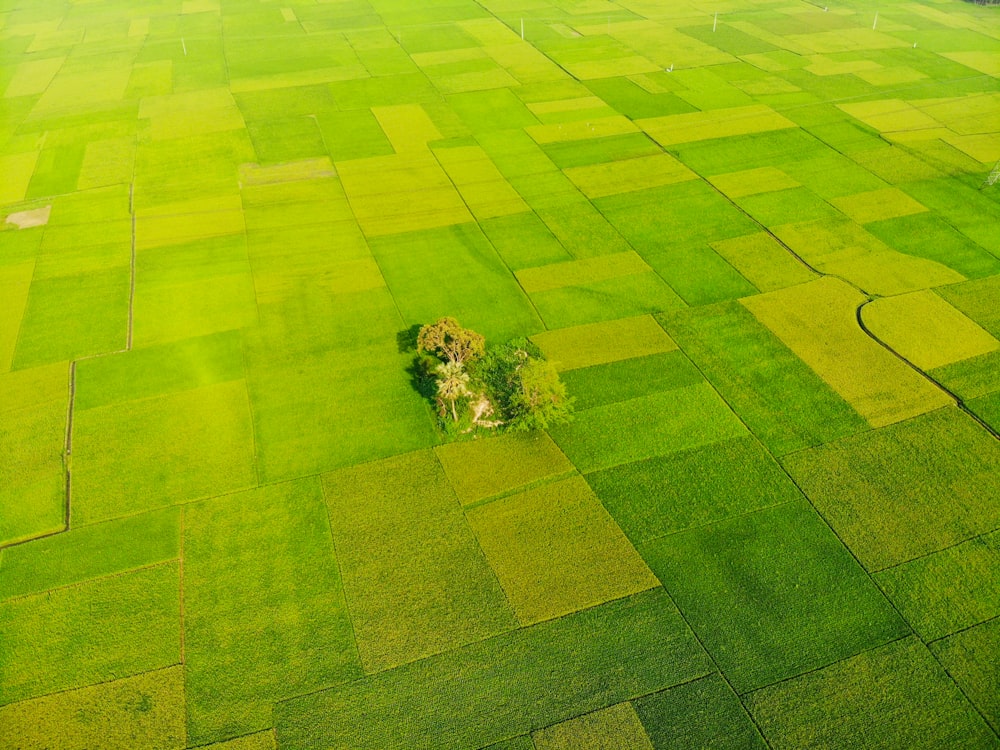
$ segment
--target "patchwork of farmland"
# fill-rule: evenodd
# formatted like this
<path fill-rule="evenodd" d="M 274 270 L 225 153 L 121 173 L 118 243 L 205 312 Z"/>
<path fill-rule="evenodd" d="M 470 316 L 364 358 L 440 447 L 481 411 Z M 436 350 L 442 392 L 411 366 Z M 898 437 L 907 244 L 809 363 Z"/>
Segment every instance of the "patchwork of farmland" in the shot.
<path fill-rule="evenodd" d="M 814 3 L 803 0 L 99 0 L 0 0 L 0 749 L 319 750 L 326 748 L 504 750 L 721 748 L 1000 748 L 1000 187 L 987 179 L 1000 163 L 1000 17 L 995 9 L 949 0 Z M 497 343 L 528 336 L 558 369 L 576 403 L 575 419 L 546 431 L 446 442 L 413 379 L 407 331 L 448 315 Z"/>

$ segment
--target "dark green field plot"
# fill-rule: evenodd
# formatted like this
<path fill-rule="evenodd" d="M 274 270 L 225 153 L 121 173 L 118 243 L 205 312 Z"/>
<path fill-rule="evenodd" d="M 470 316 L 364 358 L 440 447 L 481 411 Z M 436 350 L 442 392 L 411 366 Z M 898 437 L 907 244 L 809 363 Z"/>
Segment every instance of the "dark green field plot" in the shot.
<path fill-rule="evenodd" d="M 994 667 L 1000 654 L 1000 621 L 995 617 L 986 622 L 933 643 L 930 648 L 940 662 L 986 719 L 995 732 L 1000 728 L 1000 679 Z"/>
<path fill-rule="evenodd" d="M 906 634 L 911 631 L 829 528 L 803 500 L 796 501 L 641 544 L 639 548 L 736 691 L 741 693 L 812 670 Z"/>
<path fill-rule="evenodd" d="M 201 743 L 271 727 L 270 705 L 281 697 L 348 680 L 361 674 L 346 607 L 319 480 L 306 480 L 221 497 L 184 508 L 185 652 L 189 739 Z"/>
<path fill-rule="evenodd" d="M 850 745 L 861 737 L 875 746 L 900 745 L 912 748 L 996 748 L 998 739 L 918 638 L 905 638 L 879 648 L 865 652 L 817 671 L 753 693 L 745 698 L 750 712 L 773 748 L 814 748 Z M 788 710 L 789 705 L 797 706 L 793 713 Z M 914 714 L 913 706 L 924 709 Z"/>
<path fill-rule="evenodd" d="M 529 628 L 522 629 L 334 689 L 282 703 L 276 707 L 277 736 L 282 747 L 297 748 L 480 747 L 638 696 L 661 690 L 711 672 L 710 663 L 663 591 L 657 589 Z"/>
<path fill-rule="evenodd" d="M 783 462 L 791 475 L 865 567 L 873 572 L 950 546 L 996 528 L 1000 515 L 1000 447 L 995 439 L 957 408 L 946 408 L 901 423 L 789 456 Z"/>
<path fill-rule="evenodd" d="M 587 480 L 633 543 L 638 544 L 692 527 L 800 498 L 800 493 L 757 441 L 750 437 L 738 437 L 725 441 L 601 470 L 587 475 Z"/>
<path fill-rule="evenodd" d="M 551 429 L 554 440 L 580 471 L 585 473 L 620 464 L 746 435 L 745 428 L 713 390 L 703 383 L 653 394 L 617 404 L 597 407 L 578 413 L 571 424 Z"/>

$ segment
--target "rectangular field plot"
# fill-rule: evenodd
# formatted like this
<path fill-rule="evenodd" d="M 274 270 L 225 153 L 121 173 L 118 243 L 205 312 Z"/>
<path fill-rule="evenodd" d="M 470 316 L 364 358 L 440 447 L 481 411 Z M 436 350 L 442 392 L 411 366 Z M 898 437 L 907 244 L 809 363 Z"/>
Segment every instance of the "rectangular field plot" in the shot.
<path fill-rule="evenodd" d="M 802 496 L 766 451 L 752 437 L 742 437 L 626 464 L 588 474 L 587 481 L 633 543 L 638 544 L 693 527 L 794 500 Z"/>
<path fill-rule="evenodd" d="M 874 427 L 884 426 L 952 404 L 949 396 L 894 357 L 865 334 L 858 325 L 855 311 L 866 299 L 844 282 L 833 278 L 824 279 L 745 299 L 740 301 L 790 349 L 805 362 Z"/>
<path fill-rule="evenodd" d="M 637 124 L 652 138 L 664 147 L 699 141 L 793 128 L 795 124 L 765 105 L 752 105 L 748 106 L 672 115 L 639 120 Z"/>
<path fill-rule="evenodd" d="M 576 476 L 467 510 L 469 521 L 521 624 L 526 625 L 558 617 L 657 586 L 657 581 L 582 478 Z"/>
<path fill-rule="evenodd" d="M 36 263 L 29 261 L 16 264 L 0 266 L 0 321 L 0 372 L 10 371 L 18 339 L 19 331 L 27 302 Z"/>
<path fill-rule="evenodd" d="M 179 524 L 180 511 L 175 507 L 101 524 L 79 527 L 29 544 L 8 548 L 3 555 L 3 575 L 0 579 L 0 600 L 34 593 L 178 558 L 180 541 Z M 119 544 L 120 539 L 128 539 L 128 545 Z"/>
<path fill-rule="evenodd" d="M 995 532 L 882 571 L 874 578 L 922 638 L 928 642 L 967 628 L 1000 615 L 1000 533 Z"/>
<path fill-rule="evenodd" d="M 1000 337 L 1000 306 L 996 305 L 997 296 L 1000 292 L 1000 273 L 991 277 L 948 286 L 936 290 L 944 299 L 995 336 Z"/>
<path fill-rule="evenodd" d="M 671 156 L 666 154 L 653 155 L 594 165 L 569 168 L 565 170 L 565 175 L 590 199 L 697 179 L 697 175 Z"/>
<path fill-rule="evenodd" d="M 948 407 L 896 425 L 844 439 L 788 457 L 782 462 L 798 484 L 867 569 L 877 571 L 953 545 L 996 528 L 1000 518 L 1000 446 L 980 425 L 957 409 Z"/>
<path fill-rule="evenodd" d="M 564 371 L 676 350 L 676 345 L 651 316 L 639 316 L 540 333 L 532 336 L 532 341 L 540 348 L 547 359 L 555 364 L 558 369 Z"/>
<path fill-rule="evenodd" d="M 134 401 L 125 401 L 76 412 L 74 423 L 74 520 L 85 524 L 249 487 L 255 483 L 254 444 L 246 385 L 240 380 Z"/>
<path fill-rule="evenodd" d="M 576 410 L 583 411 L 599 406 L 625 401 L 659 392 L 702 383 L 704 379 L 699 371 L 681 351 L 674 351 L 581 368 L 562 373 L 561 377 L 573 399 Z"/>
<path fill-rule="evenodd" d="M 456 317 L 462 324 L 480 332 L 490 340 L 500 341 L 533 333 L 543 328 L 528 300 L 488 240 L 474 223 L 453 227 L 379 239 L 372 242 L 372 249 L 406 325 L 430 323 L 444 315 Z"/>
<path fill-rule="evenodd" d="M 664 689 L 711 672 L 711 665 L 665 593 L 658 589 L 509 633 L 343 686 L 278 704 L 274 712 L 279 742 L 290 750 L 336 746 L 382 750 L 387 747 L 481 747 L 641 695 Z"/>
<path fill-rule="evenodd" d="M 997 747 L 997 740 L 983 720 L 920 641 L 915 638 L 906 638 L 873 650 L 864 652 L 818 671 L 755 692 L 744 699 L 756 723 L 775 750 L 850 746 L 862 742 L 929 750 L 945 747 L 967 750 Z M 925 706 L 924 711 L 914 712 L 913 705 Z"/>
<path fill-rule="evenodd" d="M 929 370 L 999 350 L 1000 342 L 937 295 L 928 290 L 889 298 L 878 299 L 865 306 L 862 317 L 866 326 L 876 337 L 921 370 Z"/>
<path fill-rule="evenodd" d="M 599 748 L 610 743 L 620 750 L 653 750 L 653 746 L 631 703 L 624 702 L 534 731 L 532 737 L 534 750 L 570 750 L 576 748 Z"/>
<path fill-rule="evenodd" d="M 185 656 L 190 742 L 201 743 L 271 727 L 271 703 L 282 697 L 345 681 L 361 674 L 341 585 L 319 480 L 306 480 L 221 497 L 184 508 Z"/>
<path fill-rule="evenodd" d="M 533 485 L 574 471 L 573 466 L 543 430 L 526 434 L 513 434 L 487 439 L 449 443 L 436 447 L 435 453 L 461 503 L 466 506 L 479 503 L 486 499 L 502 496 L 523 487 Z"/>
<path fill-rule="evenodd" d="M 0 485 L 0 543 L 8 543 L 62 530 L 66 521 L 66 478 L 63 455 L 65 445 L 68 392 L 68 367 L 63 363 L 43 367 L 0 374 L 0 473 L 5 479 Z"/>
<path fill-rule="evenodd" d="M 573 422 L 550 430 L 554 440 L 581 472 L 588 472 L 746 435 L 745 429 L 738 419 L 707 384 L 699 384 L 647 396 L 616 404 L 594 408 L 577 414 Z"/>
<path fill-rule="evenodd" d="M 740 693 L 798 675 L 906 635 L 910 630 L 850 554 L 806 501 L 802 499 L 641 544 L 639 549 L 736 691 Z"/>
<path fill-rule="evenodd" d="M 995 732 L 1000 730 L 1000 676 L 994 667 L 1000 657 L 1000 620 L 994 619 L 931 644 L 931 649 L 950 675 L 984 716 Z"/>
<path fill-rule="evenodd" d="M 140 746 L 149 750 L 179 750 L 186 746 L 184 687 L 184 668 L 179 665 L 30 700 L 0 708 L 0 724 L 5 728 L 0 740 L 0 750 L 15 750 L 25 747 L 47 747 L 65 750 L 86 750 L 93 747 L 124 748 Z"/>
<path fill-rule="evenodd" d="M 934 261 L 954 270 L 970 279 L 976 279 L 992 275 L 1000 275 L 1000 259 L 964 235 L 939 216 L 929 212 L 869 223 L 865 227 L 867 231 L 897 251 Z"/>
<path fill-rule="evenodd" d="M 324 486 L 348 604 L 361 661 L 367 673 L 378 672 L 515 628 L 515 617 L 467 522 L 442 468 L 432 451 L 421 451 L 342 470 L 324 476 Z"/>
<path fill-rule="evenodd" d="M 127 326 L 129 286 L 129 269 L 124 266 L 84 274 L 35 280 L 31 286 L 14 357 L 14 367 L 19 369 L 124 349 Z"/>
<path fill-rule="evenodd" d="M 98 579 L 78 585 L 0 603 L 0 640 L 4 645 L 0 658 L 0 705 L 55 692 L 120 678 L 175 664 L 180 661 L 179 571 L 177 563 L 166 563 L 153 567 Z"/>
<path fill-rule="evenodd" d="M 679 750 L 686 748 L 702 747 L 717 750 L 764 750 L 767 746 L 732 689 L 719 674 L 712 674 L 694 681 L 633 701 L 635 709 L 656 750 Z"/>
<path fill-rule="evenodd" d="M 526 268 L 541 266 L 572 260 L 571 256 L 535 212 L 524 212 L 480 221 L 480 227 L 506 265 L 514 272 Z"/>
<path fill-rule="evenodd" d="M 711 243 L 711 247 L 757 289 L 763 292 L 772 291 L 812 280 L 815 276 L 813 272 L 779 243 L 769 233 L 761 232 Z"/>

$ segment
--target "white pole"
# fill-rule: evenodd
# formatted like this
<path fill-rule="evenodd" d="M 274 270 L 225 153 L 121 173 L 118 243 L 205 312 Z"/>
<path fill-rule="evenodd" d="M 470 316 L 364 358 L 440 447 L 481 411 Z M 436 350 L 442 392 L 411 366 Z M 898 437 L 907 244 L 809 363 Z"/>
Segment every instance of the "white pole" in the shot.
<path fill-rule="evenodd" d="M 184 38 L 181 38 L 182 43 L 182 47 L 184 56 L 187 56 L 186 44 Z"/>
<path fill-rule="evenodd" d="M 713 24 L 713 33 L 716 32 L 717 25 L 718 13 L 715 13 Z"/>
<path fill-rule="evenodd" d="M 872 29 L 875 30 L 877 25 L 878 17 L 878 12 L 876 11 Z"/>
<path fill-rule="evenodd" d="M 522 42 L 525 38 L 524 21 L 522 17 L 521 22 L 521 36 Z"/>

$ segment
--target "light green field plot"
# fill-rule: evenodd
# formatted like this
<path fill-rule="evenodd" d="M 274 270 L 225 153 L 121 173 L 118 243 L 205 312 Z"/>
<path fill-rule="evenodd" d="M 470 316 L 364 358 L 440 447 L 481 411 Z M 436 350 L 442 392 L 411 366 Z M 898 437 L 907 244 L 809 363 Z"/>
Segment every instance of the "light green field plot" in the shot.
<path fill-rule="evenodd" d="M 1000 275 L 1000 259 L 964 235 L 938 216 L 930 213 L 923 213 L 871 223 L 865 226 L 866 230 L 897 251 L 934 261 L 950 268 L 971 279 L 992 275 Z"/>
<path fill-rule="evenodd" d="M 993 201 L 985 198 L 978 190 L 952 180 L 939 179 L 907 184 L 907 192 L 940 216 L 972 240 L 996 256 L 1000 257 L 1000 230 L 997 229 L 1000 218 L 1000 207 Z M 977 174 L 977 182 L 981 179 Z"/>
<path fill-rule="evenodd" d="M 389 155 L 393 153 L 393 149 L 372 112 L 363 110 L 353 110 L 344 112 L 325 111 L 316 115 L 316 120 L 328 152 L 334 161 L 343 161 Z"/>
<path fill-rule="evenodd" d="M 65 440 L 68 388 L 68 369 L 63 363 L 0 375 L 0 470 L 5 478 L 0 488 L 0 543 L 14 542 L 62 530 L 65 523 L 65 474 L 63 460 Z"/>
<path fill-rule="evenodd" d="M 995 732 L 1000 728 L 1000 683 L 996 670 L 992 668 L 1000 654 L 1000 620 L 994 619 L 970 629 L 962 631 L 931 645 L 932 651 L 944 667 L 986 719 Z"/>
<path fill-rule="evenodd" d="M 657 317 L 672 337 L 766 447 L 777 456 L 806 447 L 819 444 L 865 429 L 867 424 L 850 405 L 785 344 L 738 303 L 732 302 L 693 310 L 666 314 Z"/>
<path fill-rule="evenodd" d="M 33 260 L 22 263 L 0 266 L 0 290 L 3 300 L 0 304 L 0 373 L 9 371 L 12 363 L 18 338 L 18 333 L 27 302 L 35 266 Z"/>
<path fill-rule="evenodd" d="M 543 150 L 552 162 L 562 169 L 598 165 L 616 161 L 638 159 L 662 154 L 661 148 L 642 133 L 632 133 L 590 140 L 548 144 Z"/>
<path fill-rule="evenodd" d="M 687 166 L 702 176 L 722 175 L 770 166 L 775 167 L 797 179 L 792 168 L 793 163 L 830 155 L 830 148 L 802 128 L 788 128 L 733 137 L 713 137 L 708 140 L 679 144 L 669 149 Z"/>
<path fill-rule="evenodd" d="M 710 672 L 708 660 L 664 592 L 656 589 L 526 629 L 522 629 L 334 689 L 280 703 L 274 711 L 280 746 L 294 750 L 340 744 L 369 749 L 420 745 L 480 747 L 638 696 L 661 690 Z M 403 716 L 397 707 L 412 707 Z"/>
<path fill-rule="evenodd" d="M 928 642 L 968 628 L 1000 615 L 1000 534 L 994 533 L 973 539 L 930 555 L 881 571 L 874 578 L 919 635 Z"/>
<path fill-rule="evenodd" d="M 260 163 L 278 163 L 320 156 L 326 153 L 326 147 L 316 118 L 311 116 L 297 116 L 270 120 L 252 121 L 246 125 L 253 143 L 257 158 Z"/>
<path fill-rule="evenodd" d="M 580 286 L 591 283 L 648 272 L 651 268 L 634 252 L 627 252 L 520 270 L 516 275 L 519 283 L 529 294 L 539 293 L 571 286 Z"/>
<path fill-rule="evenodd" d="M 571 256 L 535 212 L 525 212 L 486 220 L 480 223 L 481 228 L 506 265 L 513 271 L 572 260 Z"/>
<path fill-rule="evenodd" d="M 769 166 L 718 175 L 709 178 L 710 182 L 729 197 L 734 199 L 756 194 L 787 190 L 800 187 L 800 183 L 776 167 Z"/>
<path fill-rule="evenodd" d="M 73 447 L 73 516 L 78 522 L 89 523 L 245 488 L 255 483 L 253 439 L 246 385 L 242 380 L 203 386 L 195 389 L 143 399 L 115 403 L 77 411 L 74 422 Z"/>
<path fill-rule="evenodd" d="M 988 354 L 970 358 L 956 363 L 932 370 L 928 374 L 960 398 L 966 401 L 966 405 L 969 406 L 969 400 L 992 394 L 1000 390 L 1000 352 L 995 351 Z"/>
<path fill-rule="evenodd" d="M 679 350 L 581 368 L 561 373 L 561 378 L 572 395 L 576 410 L 584 410 L 603 405 L 629 400 L 661 391 L 697 384 L 704 380 L 700 372 Z"/>
<path fill-rule="evenodd" d="M 562 99 L 551 101 L 538 101 L 528 102 L 527 107 L 542 124 L 554 124 L 584 120 L 590 120 L 617 115 L 618 113 L 597 96 L 582 96 L 576 98 Z"/>
<path fill-rule="evenodd" d="M 994 432 L 1000 432 L 1000 392 L 995 391 L 987 395 L 970 400 L 967 404 L 970 411 L 992 428 Z"/>
<path fill-rule="evenodd" d="M 356 677 L 361 672 L 347 614 L 319 481 L 308 480 L 218 498 L 184 508 L 185 642 L 186 683 L 189 739 L 196 744 L 271 727 L 270 710 L 273 701 L 286 695 L 300 693 Z"/>
<path fill-rule="evenodd" d="M 657 581 L 588 486 L 582 477 L 576 476 L 467 510 L 469 522 L 520 622 L 525 625 L 555 618 L 657 586 Z"/>
<path fill-rule="evenodd" d="M 123 348 L 125 343 L 128 311 L 129 271 L 127 267 L 117 267 L 112 269 L 32 281 L 12 365 L 17 369 L 115 351 Z"/>
<path fill-rule="evenodd" d="M 489 90 L 455 94 L 447 97 L 448 104 L 472 132 L 479 133 L 520 128 L 538 124 L 538 120 L 507 87 Z"/>
<path fill-rule="evenodd" d="M 141 251 L 136 262 L 136 299 L 134 309 L 134 340 L 137 345 L 145 346 L 249 326 L 257 321 L 257 308 L 245 237 L 240 234 Z"/>
<path fill-rule="evenodd" d="M 372 240 L 371 247 L 406 325 L 423 324 L 448 314 L 492 340 L 504 340 L 529 334 L 541 329 L 542 325 L 524 293 L 517 285 L 495 250 L 475 224 L 463 225 Z M 450 279 L 447 285 L 440 283 L 443 278 Z"/>
<path fill-rule="evenodd" d="M 861 314 L 863 322 L 872 334 L 914 365 L 924 370 L 929 370 L 1000 349 L 1000 343 L 993 336 L 932 291 L 922 291 L 894 297 L 878 299 L 866 305 Z"/>
<path fill-rule="evenodd" d="M 576 258 L 585 258 L 630 251 L 631 247 L 618 231 L 612 226 L 592 204 L 581 197 L 580 200 L 549 206 L 535 206 L 536 212 L 550 231 L 566 249 Z"/>
<path fill-rule="evenodd" d="M 680 750 L 693 747 L 706 747 L 721 750 L 762 750 L 767 746 L 731 688 L 719 674 L 713 674 L 634 701 L 633 705 L 656 750 Z"/>
<path fill-rule="evenodd" d="M 532 337 L 532 341 L 540 348 L 547 359 L 553 362 L 558 369 L 565 371 L 676 350 L 677 346 L 651 316 L 642 316 L 540 333 Z"/>
<path fill-rule="evenodd" d="M 175 666 L 34 699 L 0 708 L 0 719 L 5 730 L 0 737 L 0 749 L 13 750 L 25 747 L 48 747 L 63 750 L 86 750 L 97 745 L 112 750 L 126 750 L 139 744 L 150 750 L 180 750 L 186 746 L 184 679 L 183 667 Z"/>
<path fill-rule="evenodd" d="M 801 496 L 779 467 L 754 439 L 743 437 L 681 451 L 587 474 L 588 482 L 634 544 L 640 544 L 679 531 L 793 500 Z"/>
<path fill-rule="evenodd" d="M 507 494 L 520 488 L 573 472 L 573 467 L 547 434 L 543 432 L 524 434 L 511 434 L 493 439 L 456 442 L 439 446 L 434 451 L 462 505 L 476 504 L 486 499 Z"/>
<path fill-rule="evenodd" d="M 903 743 L 906 747 L 932 749 L 944 746 L 958 748 L 992 748 L 998 744 L 984 721 L 922 644 L 915 638 L 907 638 L 858 655 L 820 670 L 756 692 L 746 697 L 749 712 L 775 749 L 834 747 L 862 736 L 875 743 Z M 928 707 L 915 715 L 911 708 L 916 704 Z M 796 705 L 797 711 L 789 712 L 788 705 Z"/>
<path fill-rule="evenodd" d="M 937 551 L 994 529 L 1000 514 L 1000 495 L 996 491 L 1000 453 L 995 440 L 981 426 L 957 409 L 949 408 L 786 457 L 783 462 L 787 470 L 866 568 L 876 571 Z"/>
<path fill-rule="evenodd" d="M 740 208 L 760 224 L 766 227 L 772 227 L 799 221 L 807 222 L 825 220 L 832 221 L 840 218 L 840 214 L 828 203 L 808 188 L 799 187 L 742 197 L 736 201 Z"/>
<path fill-rule="evenodd" d="M 951 398 L 868 337 L 858 325 L 854 313 L 866 298 L 839 279 L 825 278 L 820 280 L 742 300 L 742 304 L 875 428 L 934 410 L 952 403 Z"/>
<path fill-rule="evenodd" d="M 696 175 L 668 154 L 659 154 L 651 156 L 567 169 L 566 174 L 581 191 L 589 198 L 599 198 L 609 195 L 656 187 L 696 179 Z"/>
<path fill-rule="evenodd" d="M 530 126 L 524 129 L 538 144 L 543 145 L 560 142 L 565 142 L 608 137 L 618 135 L 638 132 L 639 128 L 630 120 L 620 115 L 616 115 L 608 117 L 596 117 L 589 122 L 584 120 L 546 125 L 542 124 Z"/>
<path fill-rule="evenodd" d="M 597 407 L 577 414 L 572 424 L 551 429 L 552 437 L 580 471 L 587 472 L 745 435 L 745 429 L 728 407 L 707 384 L 699 384 L 655 394 L 608 406 Z"/>
<path fill-rule="evenodd" d="M 809 671 L 907 634 L 910 630 L 815 511 L 803 499 L 642 544 L 640 550 L 735 690 L 740 693 Z"/>
<path fill-rule="evenodd" d="M 4 678 L 0 698 L 0 704 L 6 704 L 55 692 L 129 676 L 178 663 L 180 659 L 179 572 L 176 562 L 160 565 L 0 603 L 0 633 L 4 645 L 0 655 Z"/>
<path fill-rule="evenodd" d="M 105 523 L 72 529 L 29 545 L 21 545 L 5 550 L 3 557 L 3 576 L 0 580 L 0 599 L 23 596 L 120 572 L 141 568 L 177 558 L 179 554 L 179 509 L 169 508 Z M 129 540 L 129 545 L 118 544 L 123 537 Z"/>
<path fill-rule="evenodd" d="M 810 281 L 814 278 L 814 273 L 795 257 L 768 233 L 761 232 L 711 243 L 711 247 L 746 279 L 760 291 L 767 292 Z"/>
<path fill-rule="evenodd" d="M 532 732 L 532 739 L 536 750 L 569 750 L 573 748 L 598 750 L 610 744 L 622 750 L 653 750 L 653 746 L 631 703 L 620 703 L 615 705 Z"/>
<path fill-rule="evenodd" d="M 655 141 L 665 147 L 705 140 L 751 134 L 794 127 L 794 123 L 764 105 L 752 105 L 708 112 L 695 112 L 640 120 L 637 124 Z"/>
<path fill-rule="evenodd" d="M 925 212 L 928 209 L 896 188 L 887 188 L 833 199 L 830 202 L 855 222 L 862 224 Z"/>
<path fill-rule="evenodd" d="M 486 638 L 516 626 L 514 615 L 469 526 L 444 471 L 432 452 L 424 451 L 351 468 L 324 476 L 324 487 L 351 620 L 362 663 L 369 674 Z"/>
<path fill-rule="evenodd" d="M 587 81 L 586 86 L 603 100 L 620 113 L 631 119 L 645 119 L 680 114 L 693 111 L 693 107 L 682 99 L 669 92 L 650 92 L 635 82 L 635 76 L 626 77 L 604 78 Z"/>

